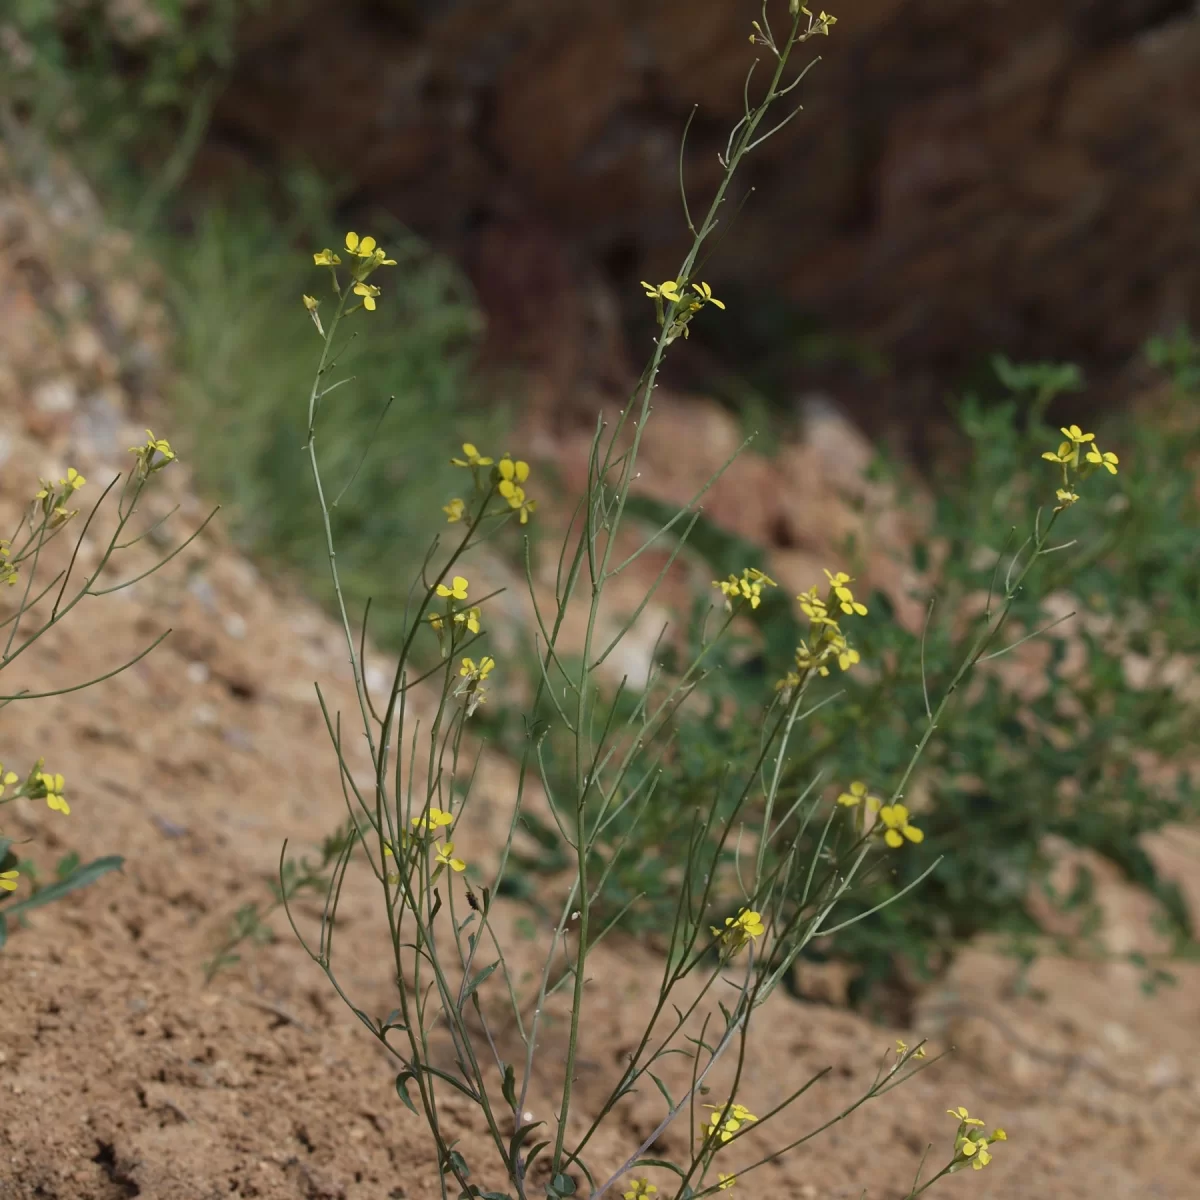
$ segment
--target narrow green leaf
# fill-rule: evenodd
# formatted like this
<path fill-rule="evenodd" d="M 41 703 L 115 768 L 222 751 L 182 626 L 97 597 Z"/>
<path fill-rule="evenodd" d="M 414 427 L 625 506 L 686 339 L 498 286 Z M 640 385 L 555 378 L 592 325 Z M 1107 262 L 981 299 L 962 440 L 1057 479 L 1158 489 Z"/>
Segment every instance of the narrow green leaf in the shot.
<path fill-rule="evenodd" d="M 66 878 L 47 886 L 23 900 L 6 906 L 4 914 L 8 917 L 49 904 L 74 891 L 90 885 L 103 875 L 109 872 L 120 869 L 123 865 L 124 859 L 119 856 L 109 856 L 97 860 L 78 868 Z"/>
<path fill-rule="evenodd" d="M 503 1071 L 502 1094 L 507 1104 L 515 1110 L 517 1106 L 517 1100 L 515 1086 L 515 1070 L 512 1064 L 504 1064 Z"/>
<path fill-rule="evenodd" d="M 406 1070 L 397 1075 L 395 1082 L 395 1087 L 400 1100 L 415 1114 L 417 1114 L 417 1109 L 408 1093 L 407 1086 L 409 1080 L 415 1078 L 414 1072 Z"/>
<path fill-rule="evenodd" d="M 675 1104 L 669 1091 L 661 1079 L 652 1072 L 646 1071 L 666 1100 L 669 1110 L 674 1110 Z"/>
<path fill-rule="evenodd" d="M 499 964 L 499 960 L 480 971 L 469 983 L 463 995 L 463 1001 L 464 1003 L 495 970 Z"/>

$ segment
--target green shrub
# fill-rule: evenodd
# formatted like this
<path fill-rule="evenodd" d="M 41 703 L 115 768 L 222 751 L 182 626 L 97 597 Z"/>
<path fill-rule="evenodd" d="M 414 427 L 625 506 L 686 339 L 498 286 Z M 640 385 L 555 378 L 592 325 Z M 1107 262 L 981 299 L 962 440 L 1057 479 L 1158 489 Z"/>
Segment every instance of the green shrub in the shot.
<path fill-rule="evenodd" d="M 1031 888 L 1049 889 L 1045 837 L 1052 834 L 1101 853 L 1157 897 L 1180 950 L 1192 940 L 1187 911 L 1174 887 L 1158 878 L 1137 836 L 1199 811 L 1179 757 L 1193 744 L 1196 714 L 1159 678 L 1136 690 L 1125 682 L 1124 655 L 1200 652 L 1200 516 L 1194 484 L 1200 428 L 1172 429 L 1130 418 L 1111 422 L 1101 441 L 1117 445 L 1138 470 L 1122 472 L 1106 502 L 1088 504 L 1087 530 L 1074 540 L 1076 512 L 1065 511 L 1056 529 L 1066 546 L 1035 564 L 1010 613 L 1010 644 L 1041 629 L 1052 651 L 1043 695 L 1026 701 L 994 676 L 982 676 L 928 743 L 921 772 L 923 840 L 874 876 L 847 916 L 886 904 L 937 862 L 935 871 L 898 906 L 886 906 L 805 952 L 810 959 L 837 958 L 857 964 L 853 998 L 885 1002 L 895 1016 L 898 986 L 937 972 L 965 940 L 982 931 L 1005 933 L 1011 950 L 1027 958 L 1044 943 L 1025 905 Z M 867 598 L 871 617 L 856 622 L 856 646 L 876 673 L 850 672 L 836 682 L 840 698 L 814 712 L 794 748 L 779 804 L 792 804 L 814 787 L 843 789 L 854 779 L 884 790 L 901 774 L 925 723 L 927 697 L 940 695 L 980 626 L 960 618 L 964 601 L 1001 586 L 1018 547 L 1014 531 L 1031 529 L 1052 466 L 1038 459 L 1060 436 L 1041 416 L 1056 396 L 1083 386 L 1076 368 L 1045 365 L 1018 367 L 998 358 L 993 365 L 1004 399 L 967 397 L 957 411 L 967 449 L 935 473 L 936 510 L 927 537 L 913 548 L 913 565 L 924 572 L 937 545 L 942 562 L 933 587 L 938 598 L 923 638 L 902 630 L 882 593 Z M 733 810 L 737 781 L 758 754 L 767 698 L 804 632 L 790 599 L 774 592 L 752 614 L 758 637 L 725 645 L 700 687 L 701 701 L 676 718 L 674 752 L 662 762 L 654 802 L 635 824 L 610 823 L 597 853 L 611 869 L 605 917 L 644 938 L 669 924 L 684 860 L 711 802 L 719 816 Z M 518 857 L 507 890 L 532 900 L 566 860 L 560 831 L 525 814 L 540 852 Z M 765 559 L 762 551 L 700 519 L 687 537 L 690 553 L 702 556 L 717 579 Z M 1177 335 L 1170 355 L 1152 347 L 1152 359 L 1175 368 L 1178 385 L 1194 385 L 1195 353 Z M 1082 614 L 1056 626 L 1042 599 L 1062 589 L 1078 599 Z M 683 661 L 697 653 L 712 597 L 698 595 Z M 510 715 L 486 713 L 492 735 L 515 748 L 524 735 Z M 544 754 L 552 774 L 566 780 L 570 747 L 550 736 Z M 1147 753 L 1173 768 L 1174 783 L 1151 784 L 1137 763 Z M 1079 888 L 1054 902 L 1078 910 L 1085 929 L 1091 900 L 1085 871 Z M 658 525 L 672 515 L 663 506 L 634 497 L 628 509 Z M 1086 651 L 1087 671 L 1071 674 L 1066 650 L 1073 639 Z M 627 693 L 618 700 L 619 719 L 636 710 L 643 697 Z M 1148 966 L 1148 987 L 1164 977 L 1160 968 Z M 661 665 L 669 672 L 678 664 L 668 649 Z M 752 814 L 745 829 L 752 842 L 759 829 Z M 825 833 L 809 830 L 809 851 Z M 877 475 L 892 471 L 881 458 Z"/>

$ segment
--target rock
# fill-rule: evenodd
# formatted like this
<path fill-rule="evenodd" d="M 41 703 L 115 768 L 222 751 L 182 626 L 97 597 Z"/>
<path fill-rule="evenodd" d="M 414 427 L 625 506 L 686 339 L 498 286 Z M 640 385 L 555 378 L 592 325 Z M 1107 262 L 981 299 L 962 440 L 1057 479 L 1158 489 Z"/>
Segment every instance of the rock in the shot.
<path fill-rule="evenodd" d="M 863 0 L 845 10 L 831 36 L 799 51 L 799 62 L 823 56 L 799 91 L 806 112 L 752 154 L 733 202 L 761 183 L 738 217 L 736 252 L 726 248 L 709 270 L 724 286 L 747 292 L 774 288 L 836 328 L 866 337 L 902 368 L 952 369 L 997 346 L 1019 355 L 1109 362 L 1127 357 L 1152 326 L 1199 313 L 1194 205 L 1200 182 L 1200 23 L 1187 0 L 1131 0 L 1119 5 Z M 561 353 L 554 330 L 578 329 L 582 285 L 569 286 L 578 252 L 613 276 L 629 309 L 642 302 L 635 282 L 674 270 L 687 238 L 679 200 L 677 150 L 687 115 L 698 104 L 683 167 L 694 211 L 713 193 L 727 130 L 739 116 L 744 75 L 757 52 L 746 42 L 757 5 L 697 5 L 691 0 L 464 0 L 452 5 L 308 2 L 273 6 L 244 26 L 239 60 L 215 113 L 213 138 L 197 164 L 199 175 L 226 169 L 241 145 L 247 155 L 309 158 L 445 247 L 469 249 L 543 283 L 566 304 L 516 283 L 485 289 L 490 316 L 510 328 L 516 291 L 539 315 L 521 327 Z M 351 56 L 329 55 L 330 45 L 354 45 Z"/>

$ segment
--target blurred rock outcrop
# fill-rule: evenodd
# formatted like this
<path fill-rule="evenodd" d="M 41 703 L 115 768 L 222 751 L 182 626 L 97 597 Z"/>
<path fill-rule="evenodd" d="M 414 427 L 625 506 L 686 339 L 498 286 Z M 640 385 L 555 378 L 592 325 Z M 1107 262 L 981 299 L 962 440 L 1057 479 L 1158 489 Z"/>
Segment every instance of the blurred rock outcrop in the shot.
<path fill-rule="evenodd" d="M 1105 364 L 1123 359 L 1153 326 L 1200 314 L 1200 23 L 1191 0 L 981 4 L 976 0 L 859 0 L 842 11 L 832 37 L 809 45 L 824 56 L 801 91 L 806 112 L 753 156 L 739 185 L 758 189 L 711 273 L 729 288 L 771 285 L 843 331 L 866 336 L 912 377 L 958 367 L 980 352 L 995 350 Z M 549 340 L 595 317 L 545 299 L 570 295 L 559 278 L 596 267 L 609 273 L 635 298 L 637 277 L 660 277 L 678 262 L 684 229 L 677 187 L 677 143 L 694 103 L 685 172 L 695 206 L 711 194 L 720 170 L 717 160 L 755 53 L 746 41 L 758 2 L 696 4 L 693 0 L 442 0 L 297 0 L 270 6 L 246 27 L 238 66 L 217 111 L 208 160 L 302 156 L 346 177 L 360 200 L 384 205 L 444 246 L 475 247 L 494 318 Z M 521 306 L 536 296 L 538 317 L 521 322 Z"/>

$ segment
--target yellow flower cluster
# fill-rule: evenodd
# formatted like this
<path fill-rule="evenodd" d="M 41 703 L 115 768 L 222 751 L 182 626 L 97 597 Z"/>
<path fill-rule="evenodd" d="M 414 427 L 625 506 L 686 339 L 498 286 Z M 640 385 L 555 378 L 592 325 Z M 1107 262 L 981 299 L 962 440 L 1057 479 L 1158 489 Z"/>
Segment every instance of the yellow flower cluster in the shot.
<path fill-rule="evenodd" d="M 992 1143 L 1007 1141 L 1007 1133 L 1001 1128 L 997 1128 L 989 1134 L 984 1133 L 984 1121 L 971 1117 L 965 1107 L 960 1106 L 955 1109 L 947 1110 L 948 1114 L 958 1119 L 959 1124 L 955 1142 L 955 1159 L 950 1168 L 952 1172 L 961 1169 L 969 1162 L 974 1170 L 979 1170 L 991 1163 L 992 1155 L 989 1148 Z"/>
<path fill-rule="evenodd" d="M 709 1119 L 701 1124 L 701 1132 L 707 1139 L 718 1140 L 722 1143 L 730 1141 L 738 1132 L 743 1124 L 755 1122 L 758 1118 L 741 1104 L 734 1103 L 723 1105 L 703 1105 L 707 1108 L 714 1109 Z M 728 1109 L 727 1115 L 722 1120 L 722 1115 Z"/>
<path fill-rule="evenodd" d="M 376 300 L 381 291 L 379 287 L 367 282 L 368 277 L 380 267 L 396 265 L 396 260 L 389 258 L 373 236 L 360 237 L 354 230 L 345 235 L 345 250 L 353 261 L 350 267 L 352 294 L 360 298 L 362 308 L 369 312 L 376 310 Z M 339 254 L 326 248 L 313 254 L 314 265 L 328 267 L 332 274 L 335 292 L 341 297 L 336 268 L 343 263 Z M 305 294 L 302 298 L 305 307 L 312 317 L 319 333 L 325 335 L 317 310 L 320 303 L 314 298 Z"/>
<path fill-rule="evenodd" d="M 909 821 L 909 811 L 905 805 L 897 803 L 885 805 L 878 796 L 870 794 L 868 787 L 863 781 L 855 780 L 850 783 L 848 790 L 841 793 L 837 798 L 838 804 L 847 807 L 856 807 L 861 804 L 869 813 L 878 814 L 880 820 L 878 827 L 883 833 L 884 840 L 889 847 L 896 849 L 902 847 L 905 840 L 919 844 L 924 838 L 924 832 Z"/>
<path fill-rule="evenodd" d="M 151 474 L 161 470 L 177 458 L 167 438 L 155 438 L 152 431 L 147 429 L 147 439 L 144 444 L 128 448 L 137 458 L 137 470 L 139 478 L 144 479 Z"/>
<path fill-rule="evenodd" d="M 476 473 L 476 486 L 480 486 L 479 469 L 491 467 L 489 482 L 507 507 L 506 511 L 515 512 L 523 526 L 536 510 L 536 502 L 527 496 L 524 486 L 530 475 L 530 465 L 522 460 L 514 460 L 506 453 L 497 463 L 492 457 L 481 454 L 475 444 L 467 442 L 462 444 L 463 458 L 454 457 L 450 459 L 451 465 L 470 469 Z M 448 523 L 456 523 L 463 520 L 468 512 L 466 502 L 460 498 L 454 498 L 443 509 L 447 516 Z"/>
<path fill-rule="evenodd" d="M 1095 433 L 1084 432 L 1077 424 L 1059 428 L 1064 438 L 1056 451 L 1045 451 L 1041 457 L 1062 467 L 1062 485 L 1056 492 L 1058 503 L 1056 512 L 1075 504 L 1080 498 L 1075 489 L 1078 482 L 1086 478 L 1098 468 L 1102 468 L 1113 475 L 1117 474 L 1119 460 L 1115 452 L 1102 452 L 1095 443 Z M 1082 453 L 1087 446 L 1086 454 Z"/>
<path fill-rule="evenodd" d="M 744 568 L 740 578 L 731 573 L 727 580 L 714 580 L 711 586 L 719 588 L 726 597 L 725 606 L 727 610 L 732 610 L 734 601 L 748 601 L 752 609 L 756 609 L 761 603 L 763 587 L 777 587 L 777 583 L 763 572 L 755 568 Z"/>
<path fill-rule="evenodd" d="M 0 539 L 0 582 L 5 583 L 11 586 L 16 584 L 19 576 L 19 568 L 11 560 L 12 549 L 10 539 Z"/>
<path fill-rule="evenodd" d="M 686 284 L 681 281 L 668 280 L 656 286 L 643 280 L 641 284 L 647 297 L 654 299 L 657 323 L 661 326 L 667 326 L 666 341 L 669 344 L 682 334 L 685 338 L 689 336 L 688 324 L 703 308 L 710 304 L 719 309 L 725 310 L 725 303 L 714 296 L 710 285 L 704 282 Z M 675 307 L 669 313 L 664 302 Z"/>
<path fill-rule="evenodd" d="M 742 908 L 736 917 L 728 917 L 725 921 L 725 928 L 710 927 L 712 934 L 720 940 L 727 955 L 733 955 L 764 933 L 765 929 L 759 912 Z"/>
<path fill-rule="evenodd" d="M 791 693 L 812 670 L 824 677 L 830 674 L 830 661 L 835 661 L 843 672 L 860 662 L 859 652 L 851 646 L 833 612 L 838 611 L 845 616 L 865 616 L 868 611 L 866 606 L 856 599 L 850 587 L 853 579 L 842 571 L 835 575 L 825 568 L 829 586 L 828 592 L 823 598 L 815 585 L 797 597 L 802 611 L 809 620 L 811 637 L 800 642 L 795 655 L 795 668 L 775 684 L 777 690 Z"/>
<path fill-rule="evenodd" d="M 478 706 L 486 701 L 486 690 L 481 686 L 495 667 L 495 660 L 489 656 L 485 656 L 477 663 L 471 657 L 463 657 L 459 673 L 462 679 L 454 695 L 465 695 L 466 713 L 468 718 L 473 716 Z"/>
<path fill-rule="evenodd" d="M 43 516 L 49 519 L 49 527 L 55 529 L 78 514 L 78 509 L 67 509 L 66 501 L 87 483 L 86 479 L 73 467 L 68 469 L 66 477 L 58 480 L 56 485 L 47 480 L 39 480 L 40 488 L 35 494 L 35 500 L 41 502 Z M 9 567 L 9 583 L 15 583 L 15 568 Z"/>

